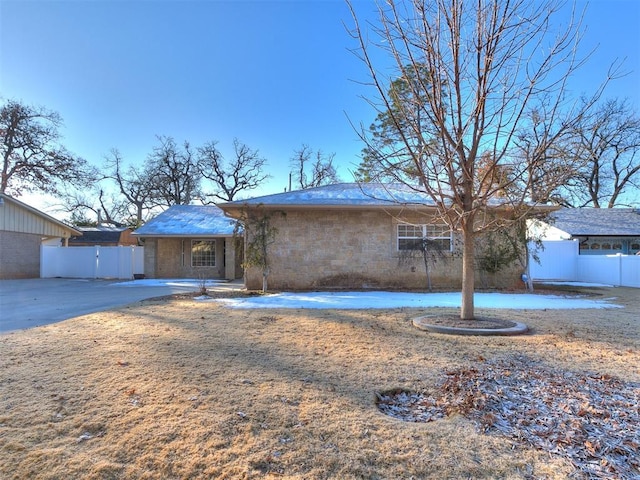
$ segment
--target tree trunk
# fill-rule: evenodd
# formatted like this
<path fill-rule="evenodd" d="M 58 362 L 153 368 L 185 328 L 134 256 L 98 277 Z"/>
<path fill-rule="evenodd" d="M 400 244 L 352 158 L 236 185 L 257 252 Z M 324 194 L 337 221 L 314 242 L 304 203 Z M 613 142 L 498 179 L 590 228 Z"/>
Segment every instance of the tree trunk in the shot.
<path fill-rule="evenodd" d="M 429 263 L 428 252 L 426 252 L 423 248 L 423 259 L 425 267 L 425 270 L 427 278 L 427 283 L 428 291 L 431 292 L 432 290 L 431 276 L 430 274 Z"/>
<path fill-rule="evenodd" d="M 266 293 L 268 290 L 268 283 L 269 269 L 270 268 L 266 267 L 262 270 L 262 293 Z"/>
<path fill-rule="evenodd" d="M 462 277 L 461 307 L 460 318 L 464 320 L 474 320 L 474 288 L 475 280 L 474 257 L 474 234 L 472 225 L 467 225 L 463 227 L 463 254 Z"/>

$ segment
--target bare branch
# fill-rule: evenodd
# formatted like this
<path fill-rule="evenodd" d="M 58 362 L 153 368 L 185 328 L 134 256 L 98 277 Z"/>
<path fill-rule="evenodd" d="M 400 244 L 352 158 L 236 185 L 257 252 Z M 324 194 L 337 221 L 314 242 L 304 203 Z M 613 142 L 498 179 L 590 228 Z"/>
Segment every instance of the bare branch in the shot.
<path fill-rule="evenodd" d="M 207 143 L 198 149 L 198 167 L 202 176 L 212 182 L 216 191 L 209 195 L 223 201 L 233 201 L 240 192 L 254 189 L 261 185 L 270 175 L 262 173 L 267 161 L 259 154 L 258 150 L 253 150 L 245 144 L 234 138 L 234 158 L 227 163 L 217 147 L 217 142 L 213 141 Z"/>
<path fill-rule="evenodd" d="M 584 63 L 587 57 L 580 57 L 578 47 L 582 35 L 580 17 L 574 14 L 567 25 L 560 28 L 553 22 L 563 4 L 555 1 L 501 0 L 476 1 L 466 0 L 396 1 L 378 2 L 379 19 L 376 24 L 361 25 L 353 3 L 348 3 L 355 24 L 351 32 L 358 45 L 355 53 L 368 69 L 375 97 L 367 102 L 376 108 L 378 115 L 371 129 L 359 133 L 366 143 L 364 163 L 359 171 L 361 179 L 391 178 L 426 194 L 438 208 L 438 216 L 463 235 L 463 301 L 461 317 L 473 317 L 474 259 L 474 239 L 479 233 L 504 228 L 519 221 L 530 212 L 538 199 L 532 196 L 533 181 L 540 178 L 538 167 L 548 165 L 549 153 L 565 134 L 570 125 L 581 118 L 602 93 L 600 88 L 587 103 L 568 103 L 567 96 L 571 77 Z M 545 113 L 544 121 L 537 122 L 536 142 L 532 142 L 521 134 L 535 111 Z M 377 64 L 378 54 L 383 54 L 395 72 L 394 80 Z M 519 147 L 527 146 L 529 155 L 522 155 Z"/>

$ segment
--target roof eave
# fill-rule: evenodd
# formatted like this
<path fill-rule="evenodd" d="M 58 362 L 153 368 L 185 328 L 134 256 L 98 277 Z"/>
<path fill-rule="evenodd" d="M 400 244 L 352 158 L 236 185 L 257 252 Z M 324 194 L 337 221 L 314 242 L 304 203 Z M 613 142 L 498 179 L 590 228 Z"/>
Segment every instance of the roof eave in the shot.
<path fill-rule="evenodd" d="M 224 233 L 189 233 L 173 234 L 153 233 L 155 234 L 135 233 L 131 234 L 141 238 L 202 238 L 221 237 L 230 238 L 234 236 L 234 234 Z"/>
<path fill-rule="evenodd" d="M 218 204 L 218 207 L 222 209 L 227 216 L 238 219 L 241 211 L 247 208 L 261 208 L 273 210 L 379 210 L 403 210 L 408 209 L 429 211 L 438 208 L 434 205 L 429 205 L 418 203 L 407 203 L 391 202 L 387 204 L 280 204 L 250 203 L 249 202 L 241 203 L 231 202 L 233 203 Z M 561 207 L 554 205 L 536 205 L 529 207 L 533 210 L 547 212 L 555 211 Z M 498 211 L 512 209 L 512 205 L 503 204 L 488 207 Z"/>
<path fill-rule="evenodd" d="M 221 204 L 217 205 L 225 212 L 225 215 L 237 218 L 233 214 L 247 208 L 261 208 L 275 210 L 369 210 L 373 209 L 380 210 L 384 210 L 395 209 L 400 210 L 409 208 L 414 209 L 432 210 L 437 207 L 430 205 L 407 203 L 391 203 L 382 205 L 360 204 L 275 204 L 253 203 L 244 203 L 242 204 Z"/>

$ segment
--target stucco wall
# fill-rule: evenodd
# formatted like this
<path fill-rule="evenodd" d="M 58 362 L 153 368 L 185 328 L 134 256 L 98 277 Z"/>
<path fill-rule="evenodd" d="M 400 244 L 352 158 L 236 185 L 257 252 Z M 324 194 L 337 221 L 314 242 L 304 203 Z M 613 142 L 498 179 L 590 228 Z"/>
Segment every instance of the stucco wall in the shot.
<path fill-rule="evenodd" d="M 429 223 L 429 219 L 423 216 L 410 215 L 392 216 L 387 211 L 329 210 L 312 211 L 288 211 L 285 216 L 275 215 L 271 218 L 272 225 L 277 229 L 276 241 L 269 247 L 270 273 L 268 279 L 269 290 L 299 290 L 319 288 L 385 288 L 426 289 L 427 281 L 424 263 L 421 257 L 402 262 L 397 247 L 397 224 L 401 221 L 416 223 Z M 430 266 L 432 288 L 459 288 L 461 284 L 461 244 L 458 236 L 454 235 L 454 251 L 445 253 Z M 509 287 L 518 285 L 521 269 L 515 267 L 495 276 L 477 274 L 478 286 L 493 287 Z M 245 274 L 246 287 L 250 289 L 262 289 L 262 274 L 257 268 L 249 268 Z"/>
<path fill-rule="evenodd" d="M 0 231 L 0 279 L 36 278 L 40 278 L 40 255 L 41 235 L 4 231 Z"/>

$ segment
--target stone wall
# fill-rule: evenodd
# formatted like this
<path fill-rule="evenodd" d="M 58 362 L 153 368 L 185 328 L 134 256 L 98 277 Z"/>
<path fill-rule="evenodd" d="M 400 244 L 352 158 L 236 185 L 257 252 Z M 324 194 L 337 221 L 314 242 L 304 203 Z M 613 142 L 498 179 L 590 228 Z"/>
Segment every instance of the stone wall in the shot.
<path fill-rule="evenodd" d="M 144 274 L 146 278 L 158 278 L 156 274 L 157 267 L 156 262 L 157 254 L 156 256 L 158 239 L 156 238 L 145 238 L 142 243 L 144 247 Z"/>
<path fill-rule="evenodd" d="M 408 260 L 402 259 L 397 247 L 397 223 L 404 222 L 423 224 L 431 223 L 428 217 L 411 214 L 393 215 L 383 210 L 326 210 L 287 211 L 285 216 L 274 215 L 271 219 L 272 225 L 277 229 L 276 240 L 269 248 L 270 272 L 268 278 L 269 290 L 299 290 L 323 288 L 348 288 L 427 289 L 427 277 L 422 256 Z M 460 288 L 462 263 L 460 238 L 454 234 L 453 252 L 444 252 L 430 266 L 431 282 L 434 289 Z M 478 286 L 495 287 L 511 287 L 519 283 L 521 268 L 516 267 L 492 276 L 478 275 Z M 248 289 L 262 289 L 262 274 L 257 268 L 250 268 L 245 273 L 245 282 Z"/>
<path fill-rule="evenodd" d="M 40 278 L 40 255 L 41 235 L 4 231 L 0 231 L 0 279 Z"/>
<path fill-rule="evenodd" d="M 145 251 L 145 277 L 150 278 L 193 278 L 197 279 L 202 277 L 210 279 L 226 278 L 225 265 L 225 241 L 232 242 L 231 238 L 202 239 L 182 238 L 147 238 L 144 243 Z M 216 240 L 216 267 L 191 267 L 191 240 Z M 236 257 L 236 272 L 241 272 L 240 267 L 241 259 Z"/>

